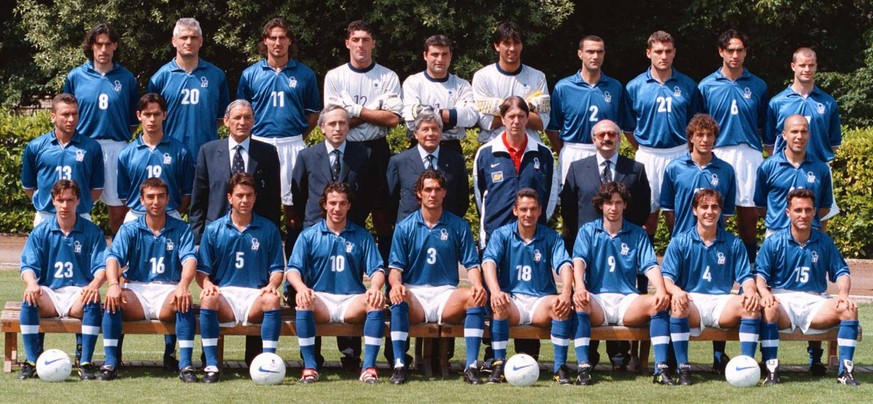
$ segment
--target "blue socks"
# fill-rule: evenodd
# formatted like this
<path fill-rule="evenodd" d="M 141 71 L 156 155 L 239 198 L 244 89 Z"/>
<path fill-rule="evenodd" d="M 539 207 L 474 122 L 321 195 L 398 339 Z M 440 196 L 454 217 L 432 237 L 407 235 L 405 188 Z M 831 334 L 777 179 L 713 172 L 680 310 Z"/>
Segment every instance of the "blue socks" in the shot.
<path fill-rule="evenodd" d="M 759 332 L 761 321 L 759 318 L 752 318 L 748 319 L 744 318 L 740 321 L 739 331 L 740 349 L 742 354 L 754 358 L 758 340 L 759 338 Z"/>
<path fill-rule="evenodd" d="M 844 369 L 843 364 L 843 360 L 853 360 L 853 357 L 857 341 L 859 326 L 859 320 L 847 320 L 845 321 L 841 321 L 838 332 L 839 363 L 840 361 L 838 375 L 842 373 Z"/>
<path fill-rule="evenodd" d="M 766 322 L 762 321 L 761 326 L 761 334 L 760 332 L 762 357 L 765 362 L 772 359 L 777 359 L 779 342 L 778 327 L 778 323 L 774 322 Z"/>
<path fill-rule="evenodd" d="M 667 362 L 669 347 L 670 343 L 669 316 L 666 311 L 661 311 L 652 316 L 650 323 L 650 337 L 652 346 L 654 353 L 656 366 Z"/>
<path fill-rule="evenodd" d="M 93 302 L 84 305 L 83 310 L 82 326 L 81 330 L 82 338 L 82 343 L 81 364 L 86 364 L 91 362 L 98 337 L 100 333 L 102 312 L 101 306 L 99 302 Z"/>
<path fill-rule="evenodd" d="M 206 358 L 206 366 L 218 368 L 218 342 L 219 332 L 218 311 L 201 308 L 200 313 L 201 336 L 204 354 Z"/>
<path fill-rule="evenodd" d="M 315 337 L 316 331 L 314 318 L 314 314 L 312 310 L 302 310 L 298 309 L 296 315 L 296 323 L 299 347 L 304 361 L 304 368 L 309 369 L 317 369 L 317 364 L 315 352 Z"/>
<path fill-rule="evenodd" d="M 392 367 L 400 367 L 405 366 L 405 362 L 404 352 L 406 352 L 406 347 L 409 330 L 409 307 L 407 302 L 400 302 L 402 303 L 390 305 L 391 320 L 390 323 L 390 332 L 395 361 Z M 481 333 L 480 338 L 481 341 Z"/>
<path fill-rule="evenodd" d="M 464 325 L 464 329 L 466 356 L 466 363 L 465 368 L 470 366 L 477 361 L 482 338 L 484 331 L 484 315 L 485 311 L 483 307 L 472 307 L 467 310 Z M 407 326 L 408 324 L 408 315 L 407 317 Z"/>
<path fill-rule="evenodd" d="M 265 311 L 261 327 L 261 335 L 263 352 L 270 353 L 275 353 L 278 347 L 278 342 L 281 329 L 281 311 L 278 309 Z"/>
<path fill-rule="evenodd" d="M 690 332 L 689 318 L 677 318 L 671 317 L 669 320 L 670 334 L 676 357 L 676 361 L 678 365 L 689 364 L 688 355 Z"/>
<path fill-rule="evenodd" d="M 171 337 L 175 340 L 177 334 L 180 351 L 179 362 L 180 370 L 189 366 L 193 366 L 192 359 L 194 345 L 195 321 L 193 309 L 189 309 L 186 313 L 176 312 L 176 335 L 168 334 L 164 338 Z M 172 350 L 175 351 L 175 345 Z"/>
<path fill-rule="evenodd" d="M 105 365 L 112 366 L 117 368 L 118 364 L 118 349 L 119 339 L 122 333 L 122 311 L 117 309 L 115 313 L 106 310 L 103 316 L 102 327 L 104 343 Z"/>
<path fill-rule="evenodd" d="M 554 352 L 554 372 L 557 372 L 559 368 L 566 363 L 568 350 L 571 326 L 571 320 L 552 320 L 551 331 L 551 340 L 553 344 Z"/>
<path fill-rule="evenodd" d="M 502 361 L 506 359 L 506 353 L 509 336 L 509 320 L 507 319 L 500 320 L 492 319 L 491 324 L 491 340 L 492 338 L 491 346 L 493 351 L 494 359 Z"/>
<path fill-rule="evenodd" d="M 374 310 L 367 313 L 364 325 L 364 353 L 362 365 L 363 369 L 371 368 L 376 366 L 376 360 L 384 335 L 385 326 L 384 325 L 384 312 L 381 310 Z"/>
<path fill-rule="evenodd" d="M 27 302 L 22 302 L 20 316 L 20 328 L 24 344 L 27 362 L 35 364 L 40 352 L 38 307 L 29 305 Z"/>
<path fill-rule="evenodd" d="M 591 331 L 590 314 L 586 312 L 575 312 L 574 344 L 577 361 L 579 363 L 590 363 L 589 356 L 589 347 L 591 338 Z"/>

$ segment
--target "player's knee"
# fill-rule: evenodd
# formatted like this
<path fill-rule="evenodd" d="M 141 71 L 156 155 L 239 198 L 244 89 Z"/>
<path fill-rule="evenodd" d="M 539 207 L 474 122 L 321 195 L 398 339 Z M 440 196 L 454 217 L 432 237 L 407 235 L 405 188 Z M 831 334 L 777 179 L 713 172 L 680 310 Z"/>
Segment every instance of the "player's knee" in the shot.
<path fill-rule="evenodd" d="M 842 308 L 842 309 L 839 313 L 839 317 L 841 321 L 845 321 L 856 320 L 858 319 L 858 312 L 857 308 L 851 309 L 846 308 Z"/>
<path fill-rule="evenodd" d="M 213 310 L 217 310 L 219 303 L 219 296 L 215 295 L 210 295 L 206 296 L 203 296 L 201 300 L 201 307 L 206 309 Z"/>
<path fill-rule="evenodd" d="M 260 300 L 262 307 L 266 310 L 275 310 L 279 308 L 280 303 L 280 299 L 278 295 L 271 293 L 266 293 L 260 296 Z"/>

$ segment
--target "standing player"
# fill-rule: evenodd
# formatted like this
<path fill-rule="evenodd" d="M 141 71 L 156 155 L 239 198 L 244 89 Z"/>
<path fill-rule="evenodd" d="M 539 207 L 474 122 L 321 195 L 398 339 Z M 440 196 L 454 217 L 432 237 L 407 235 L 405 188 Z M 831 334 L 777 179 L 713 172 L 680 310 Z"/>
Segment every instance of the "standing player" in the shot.
<path fill-rule="evenodd" d="M 735 328 L 739 325 L 740 348 L 743 355 L 754 357 L 760 324 L 759 306 L 754 279 L 748 257 L 738 238 L 720 227 L 722 196 L 717 190 L 704 188 L 693 195 L 692 210 L 698 222 L 695 227 L 673 237 L 666 251 L 662 269 L 666 287 L 672 298 L 670 325 L 671 338 L 677 359 L 680 385 L 692 385 L 691 368 L 688 358 L 688 343 L 689 335 L 699 336 L 704 327 L 721 328 Z M 741 285 L 742 295 L 736 295 L 731 293 L 734 282 Z"/>
<path fill-rule="evenodd" d="M 53 98 L 50 118 L 53 124 L 53 130 L 29 142 L 24 150 L 22 158 L 21 181 L 25 194 L 31 199 L 36 210 L 34 226 L 55 216 L 56 210 L 52 203 L 51 189 L 57 180 L 72 180 L 85 191 L 77 204 L 76 213 L 87 220 L 91 220 L 90 213 L 94 201 L 100 198 L 104 182 L 103 155 L 100 145 L 96 141 L 77 132 L 78 114 L 78 104 L 75 97 L 65 92 Z"/>
<path fill-rule="evenodd" d="M 137 118 L 142 123 L 143 133 L 121 152 L 118 159 L 118 195 L 130 209 L 126 215 L 125 222 L 132 221 L 146 214 L 146 208 L 135 193 L 148 178 L 160 178 L 168 188 L 167 214 L 177 219 L 181 219 L 180 213 L 186 210 L 190 202 L 194 176 L 194 164 L 192 156 L 181 142 L 163 134 L 163 124 L 167 115 L 167 105 L 163 97 L 154 93 L 148 93 L 140 98 L 137 104 Z"/>
<path fill-rule="evenodd" d="M 788 194 L 786 211 L 791 223 L 790 228 L 781 230 L 764 241 L 756 260 L 758 290 L 762 298 L 764 322 L 761 333 L 762 349 L 766 363 L 767 373 L 764 385 L 779 384 L 777 355 L 779 342 L 779 330 L 800 328 L 805 334 L 815 333 L 838 325 L 839 366 L 837 382 L 851 386 L 860 386 L 853 373 L 853 357 L 859 330 L 857 302 L 850 298 L 851 278 L 849 268 L 831 238 L 812 227 L 815 210 L 814 194 L 809 189 L 795 189 Z M 836 284 L 839 290 L 837 296 L 830 298 L 825 294 L 828 280 Z"/>
<path fill-rule="evenodd" d="M 461 140 L 465 138 L 467 128 L 473 127 L 478 121 L 479 116 L 473 100 L 472 88 L 469 82 L 449 72 L 452 59 L 452 40 L 442 35 L 434 35 L 425 40 L 423 58 L 426 63 L 426 70 L 407 78 L 403 83 L 403 117 L 410 132 L 414 130 L 414 123 L 419 113 L 426 108 L 432 109 L 441 120 L 443 129 L 440 145 L 462 154 Z"/>
<path fill-rule="evenodd" d="M 80 378 L 86 380 L 95 379 L 95 367 L 90 363 L 99 333 L 101 311 L 99 290 L 105 279 L 104 255 L 106 243 L 102 230 L 90 221 L 78 219 L 76 210 L 81 194 L 80 187 L 73 181 L 61 178 L 51 188 L 52 203 L 57 212 L 56 216 L 35 227 L 29 236 L 21 256 L 20 276 L 26 285 L 20 315 L 21 330 L 26 356 L 18 377 L 22 380 L 36 376 L 36 361 L 42 349 L 39 327 L 40 317 L 69 317 L 82 319 L 82 354 L 79 369 Z"/>
<path fill-rule="evenodd" d="M 369 384 L 379 382 L 375 361 L 384 336 L 384 310 L 385 297 L 382 291 L 385 281 L 383 261 L 369 232 L 364 228 L 348 220 L 348 214 L 352 201 L 351 187 L 345 183 L 331 182 L 325 188 L 320 198 L 324 219 L 315 225 L 306 228 L 296 242 L 287 267 L 287 280 L 296 291 L 296 322 L 299 344 L 304 360 L 304 367 L 301 382 L 312 383 L 318 380 L 315 346 L 316 323 L 341 323 L 364 324 L 365 353 L 360 380 Z M 362 281 L 364 274 L 371 279 L 371 287 L 367 290 Z"/>
<path fill-rule="evenodd" d="M 717 139 L 715 151 L 719 157 L 734 168 L 737 182 L 736 207 L 738 233 L 744 244 L 749 257 L 753 262 L 757 248 L 756 231 L 758 218 L 754 200 L 755 181 L 758 168 L 763 161 L 761 136 L 764 130 L 767 107 L 767 87 L 764 81 L 748 71 L 743 65 L 748 49 L 748 37 L 744 33 L 729 29 L 720 35 L 718 41 L 718 50 L 723 62 L 722 67 L 702 80 L 698 86 L 705 111 L 716 120 L 720 129 L 720 135 Z"/>
<path fill-rule="evenodd" d="M 551 109 L 549 122 L 546 131 L 553 149 L 559 153 L 558 166 L 561 173 L 561 184 L 565 180 L 571 163 L 593 155 L 596 151 L 590 135 L 595 124 L 605 119 L 615 122 L 618 126 L 628 128 L 627 123 L 630 119 L 630 108 L 624 87 L 616 80 L 605 75 L 601 70 L 605 54 L 605 44 L 602 38 L 589 34 L 580 40 L 577 54 L 582 63 L 581 69 L 577 73 L 558 81 L 551 95 Z"/>
<path fill-rule="evenodd" d="M 482 266 L 491 295 L 491 305 L 493 313 L 491 325 L 492 347 L 494 351 L 494 361 L 488 383 L 499 383 L 504 380 L 503 370 L 510 325 L 531 324 L 541 327 L 550 326 L 555 355 L 554 360 L 555 380 L 562 384 L 571 384 L 569 370 L 565 364 L 571 331 L 572 275 L 572 265 L 562 239 L 558 233 L 539 223 L 541 207 L 536 191 L 528 187 L 518 191 L 512 213 L 518 218 L 517 222 L 500 227 L 493 235 L 483 256 Z M 552 271 L 561 278 L 562 290 L 558 293 Z"/>
<path fill-rule="evenodd" d="M 101 380 L 112 380 L 117 377 L 118 359 L 117 347 L 122 330 L 122 321 L 156 320 L 175 323 L 180 345 L 179 378 L 186 383 L 198 382 L 191 362 L 194 343 L 195 319 L 189 285 L 194 278 L 197 261 L 193 237 L 188 224 L 167 214 L 166 209 L 169 199 L 169 188 L 161 178 L 148 178 L 140 186 L 140 203 L 146 210 L 145 215 L 123 225 L 110 248 L 106 262 L 109 285 L 106 298 L 106 309 L 103 320 L 104 344 L 106 360 L 97 377 Z M 119 286 L 122 276 L 126 282 Z"/>
<path fill-rule="evenodd" d="M 259 51 L 266 59 L 248 67 L 241 75 L 236 98 L 248 100 L 252 105 L 256 118 L 252 132 L 253 139 L 274 145 L 277 149 L 280 163 L 280 178 L 282 201 L 284 207 L 287 227 L 291 229 L 289 221 L 292 217 L 291 177 L 298 152 L 306 147 L 304 140 L 315 126 L 318 114 L 322 107 L 322 102 L 315 74 L 311 69 L 293 58 L 296 53 L 293 34 L 288 23 L 281 18 L 273 18 L 264 25 L 258 47 Z M 285 247 L 289 254 L 293 240 Z"/>
<path fill-rule="evenodd" d="M 549 122 L 550 100 L 546 78 L 542 72 L 522 63 L 521 58 L 523 47 L 523 33 L 514 22 L 503 22 L 496 29 L 492 38 L 492 44 L 498 55 L 498 62 L 482 68 L 475 73 L 472 82 L 474 99 L 480 114 L 479 119 L 480 133 L 478 139 L 480 143 L 486 143 L 498 136 L 507 124 L 502 120 L 500 107 L 505 99 L 511 96 L 519 96 L 531 105 L 524 130 L 539 143 L 540 141 L 539 132 L 545 129 Z"/>
<path fill-rule="evenodd" d="M 390 271 L 389 276 L 391 309 L 391 335 L 393 350 L 396 354 L 391 383 L 401 384 L 406 382 L 407 372 L 404 355 L 398 354 L 405 352 L 410 323 L 457 323 L 464 320 L 466 356 L 464 382 L 480 385 L 478 359 L 479 348 L 484 330 L 484 305 L 486 301 L 486 293 L 483 286 L 472 234 L 468 223 L 461 218 L 443 209 L 442 203 L 446 192 L 446 180 L 440 172 L 435 170 L 426 170 L 420 175 L 415 188 L 416 194 L 421 202 L 421 209 L 399 223 L 394 234 L 389 262 Z M 459 279 L 458 268 L 459 263 L 466 269 L 471 288 L 458 288 Z"/>
<path fill-rule="evenodd" d="M 217 139 L 217 128 L 222 124 L 223 114 L 229 102 L 229 92 L 225 75 L 222 70 L 208 62 L 199 58 L 199 52 L 203 42 L 203 35 L 199 22 L 192 18 L 182 18 L 177 21 L 173 31 L 172 45 L 176 50 L 176 57 L 160 68 L 151 78 L 148 85 L 148 91 L 160 94 L 168 103 L 168 115 L 165 128 L 166 134 L 182 142 L 193 156 L 197 156 L 200 148 L 206 142 Z"/>
<path fill-rule="evenodd" d="M 667 308 L 670 302 L 652 245 L 642 228 L 624 220 L 622 215 L 629 201 L 629 194 L 622 183 L 610 182 L 602 185 L 592 202 L 603 218 L 585 224 L 579 230 L 573 250 L 574 278 L 575 291 L 573 299 L 576 310 L 577 327 L 574 332 L 574 341 L 577 359 L 583 365 L 588 362 L 588 344 L 590 340 L 592 325 L 614 325 L 643 326 L 649 322 L 651 343 L 654 349 L 656 367 L 653 382 L 668 385 L 675 385 L 666 364 L 670 338 Z M 636 274 L 645 274 L 655 289 L 655 294 L 637 295 Z M 586 370 L 590 372 L 590 367 L 580 366 L 580 372 L 576 380 L 576 384 L 591 384 L 586 379 Z"/>
<path fill-rule="evenodd" d="M 664 31 L 657 31 L 648 37 L 646 55 L 651 61 L 651 67 L 627 84 L 627 91 L 632 108 L 632 119 L 628 126 L 634 128 L 633 136 L 627 135 L 628 140 L 637 151 L 635 158 L 644 165 L 650 185 L 651 193 L 651 212 L 645 228 L 652 242 L 656 233 L 661 197 L 662 182 L 667 165 L 674 159 L 684 154 L 687 140 L 685 133 L 686 126 L 694 115 L 701 109 L 698 89 L 693 80 L 673 68 L 673 62 L 676 53 L 673 37 Z"/>
<path fill-rule="evenodd" d="M 100 144 L 103 154 L 103 162 L 105 181 L 101 199 L 108 207 L 109 223 L 112 233 L 116 233 L 121 225 L 127 209 L 118 196 L 115 176 L 117 169 L 118 155 L 130 139 L 132 131 L 138 127 L 135 112 L 138 95 L 138 89 L 136 80 L 132 73 L 114 61 L 120 42 L 120 36 L 114 28 L 106 23 L 99 23 L 90 30 L 82 44 L 82 48 L 89 61 L 71 70 L 65 79 L 63 92 L 71 94 L 78 99 L 80 116 L 77 131 L 85 136 L 95 140 Z"/>
<path fill-rule="evenodd" d="M 218 382 L 220 378 L 217 347 L 220 323 L 225 326 L 245 325 L 261 322 L 261 334 L 264 352 L 275 353 L 281 329 L 280 296 L 278 291 L 283 279 L 284 260 L 281 238 L 278 228 L 270 221 L 253 213 L 256 196 L 254 177 L 246 173 L 237 173 L 232 175 L 228 183 L 227 197 L 232 209 L 227 215 L 207 225 L 200 244 L 196 280 L 202 289 L 201 296 L 200 325 L 206 362 L 204 383 Z"/>

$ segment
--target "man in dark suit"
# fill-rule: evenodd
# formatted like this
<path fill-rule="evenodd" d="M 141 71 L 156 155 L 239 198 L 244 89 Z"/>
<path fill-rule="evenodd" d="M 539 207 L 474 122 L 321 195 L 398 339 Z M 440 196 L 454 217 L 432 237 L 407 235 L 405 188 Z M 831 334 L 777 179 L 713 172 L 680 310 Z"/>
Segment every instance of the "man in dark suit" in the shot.
<path fill-rule="evenodd" d="M 596 151 L 595 155 L 571 163 L 561 194 L 561 206 L 563 218 L 563 235 L 567 248 L 572 252 L 578 230 L 581 225 L 601 217 L 592 205 L 592 198 L 603 183 L 615 181 L 624 184 L 631 194 L 631 200 L 623 215 L 624 219 L 632 223 L 643 226 L 649 216 L 651 191 L 643 164 L 618 154 L 621 138 L 621 132 L 617 124 L 610 120 L 601 120 L 592 128 L 591 135 Z M 629 350 L 636 352 L 637 348 L 626 341 L 608 341 L 607 352 L 615 370 L 626 370 L 631 359 Z M 637 276 L 637 286 L 641 293 L 646 293 L 648 286 L 647 277 Z M 592 340 L 589 346 L 591 354 L 592 364 L 596 363 L 598 342 Z M 632 367 L 637 369 L 639 361 L 635 360 Z"/>
<path fill-rule="evenodd" d="M 232 174 L 239 172 L 245 172 L 253 175 L 256 181 L 257 198 L 254 207 L 254 212 L 279 226 L 281 198 L 280 194 L 278 153 L 274 146 L 251 139 L 251 133 L 254 123 L 254 114 L 250 102 L 243 100 L 236 100 L 229 104 L 225 112 L 224 121 L 230 132 L 230 137 L 209 142 L 201 146 L 197 159 L 189 219 L 198 246 L 206 225 L 223 216 L 229 211 L 227 184 Z M 262 344 L 259 336 L 248 336 L 246 340 L 246 350 L 245 359 L 247 364 L 262 351 Z"/>

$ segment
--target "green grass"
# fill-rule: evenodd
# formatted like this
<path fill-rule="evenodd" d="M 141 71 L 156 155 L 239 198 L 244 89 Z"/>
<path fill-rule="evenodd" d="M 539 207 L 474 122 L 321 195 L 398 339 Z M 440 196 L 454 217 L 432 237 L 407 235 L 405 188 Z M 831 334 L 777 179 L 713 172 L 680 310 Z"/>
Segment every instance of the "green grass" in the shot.
<path fill-rule="evenodd" d="M 768 402 L 854 402 L 869 399 L 873 393 L 873 373 L 857 373 L 862 385 L 858 390 L 837 385 L 832 374 L 819 380 L 800 373 L 786 373 L 782 375 L 783 384 L 772 388 L 737 389 L 729 386 L 719 377 L 711 373 L 697 372 L 694 386 L 669 388 L 653 385 L 649 377 L 594 372 L 595 385 L 587 387 L 559 387 L 550 381 L 550 372 L 542 371 L 539 383 L 527 388 L 518 388 L 507 385 L 491 386 L 471 386 L 463 384 L 459 377 L 426 379 L 418 373 L 413 373 L 408 384 L 399 387 L 387 384 L 388 370 L 379 369 L 384 382 L 374 386 L 362 385 L 355 376 L 343 374 L 340 369 L 325 369 L 321 381 L 313 385 L 300 385 L 297 381 L 301 368 L 290 367 L 284 384 L 277 386 L 257 386 L 249 380 L 247 370 L 226 370 L 220 383 L 216 385 L 183 385 L 174 374 L 156 368 L 123 368 L 119 380 L 112 382 L 81 382 L 74 374 L 65 383 L 49 383 L 38 380 L 17 381 L 15 372 L 0 376 L 0 396 L 3 402 L 106 402 L 124 399 L 139 402 L 237 402 L 241 401 L 266 402 L 278 399 L 313 402 L 483 402 L 609 402 L 614 400 L 657 402 L 676 400 L 712 402 Z M 125 338 L 124 353 L 125 360 L 160 360 L 163 348 L 162 336 L 130 336 Z M 20 300 L 23 287 L 16 271 L 0 271 L 0 301 Z M 797 365 L 806 363 L 805 343 L 787 342 L 780 346 L 780 359 L 784 365 Z M 47 335 L 45 348 L 60 348 L 71 354 L 75 351 L 73 335 Z M 702 365 L 711 361 L 711 346 L 707 343 L 691 343 L 691 361 Z M 244 350 L 242 337 L 227 338 L 225 360 L 242 360 Z M 280 342 L 279 354 L 287 360 L 299 361 L 296 339 L 284 336 Z M 856 363 L 861 367 L 873 363 L 873 351 L 862 341 L 856 352 Z M 338 355 L 333 338 L 325 338 L 323 352 L 328 361 L 338 361 Z M 873 305 L 864 305 L 861 310 L 861 324 L 873 324 Z M 544 340 L 541 359 L 549 362 L 552 356 L 551 345 Z M 454 365 L 464 356 L 462 344 L 458 341 L 458 350 L 455 354 Z M 98 341 L 94 360 L 102 360 L 102 342 Z M 737 343 L 728 343 L 728 355 L 739 351 Z M 23 344 L 19 338 L 20 359 L 23 354 Z M 195 361 L 200 355 L 199 347 L 195 352 Z M 385 363 L 380 353 L 379 362 Z M 869 330 L 865 338 L 871 338 Z"/>

